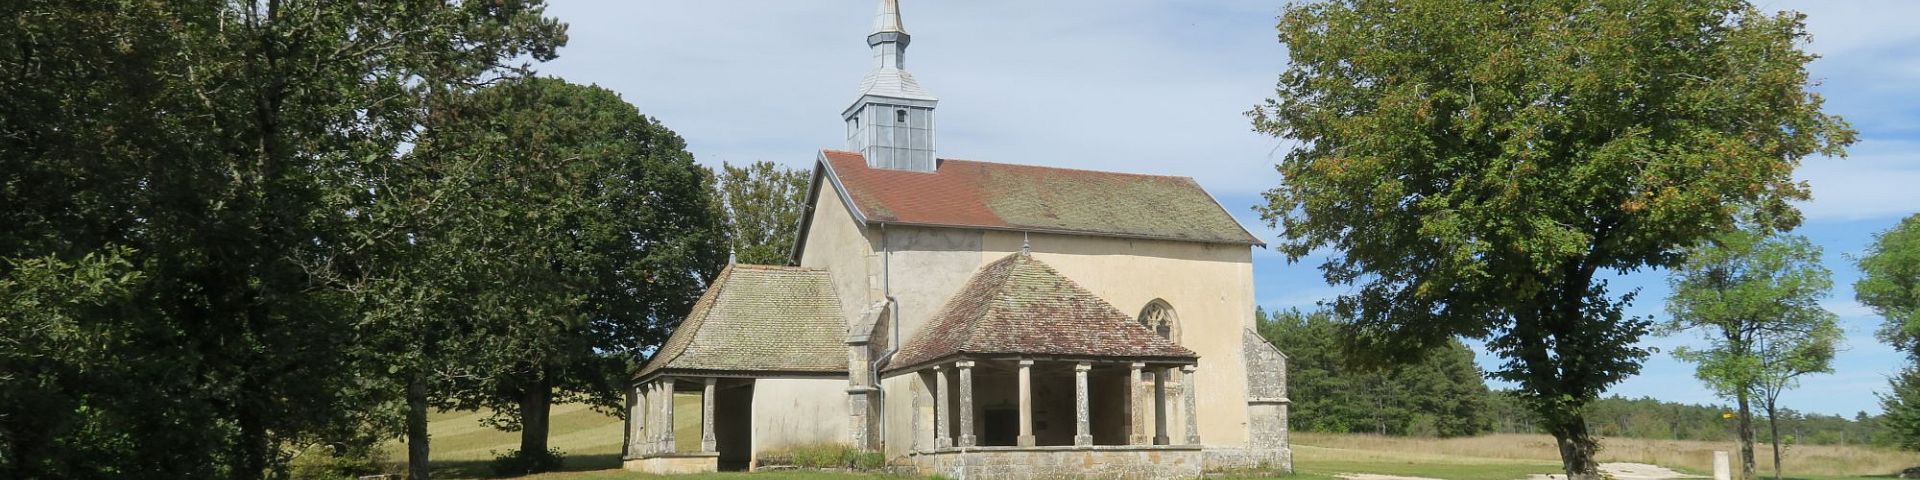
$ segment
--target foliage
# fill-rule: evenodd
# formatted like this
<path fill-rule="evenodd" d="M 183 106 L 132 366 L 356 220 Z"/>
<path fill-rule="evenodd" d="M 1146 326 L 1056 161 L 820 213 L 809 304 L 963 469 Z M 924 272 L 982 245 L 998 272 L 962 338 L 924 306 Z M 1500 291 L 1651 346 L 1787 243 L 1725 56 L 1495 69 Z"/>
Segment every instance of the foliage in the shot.
<path fill-rule="evenodd" d="M 1567 472 L 1583 478 L 1593 475 L 1595 443 L 1582 418 L 1586 406 L 1608 386 L 1636 373 L 1647 352 L 1635 345 L 1651 322 L 1623 314 L 1634 294 L 1611 291 L 1602 274 L 1678 264 L 1685 248 L 1731 226 L 1740 210 L 1762 212 L 1767 230 L 1793 227 L 1799 218 L 1790 202 L 1808 197 L 1791 172 L 1808 154 L 1840 155 L 1855 135 L 1841 119 L 1821 112 L 1822 98 L 1810 91 L 1801 14 L 1765 14 L 1741 0 L 1683 1 L 1565 0 L 1540 2 L 1341 0 L 1290 5 L 1277 26 L 1290 58 L 1273 97 L 1250 112 L 1256 130 L 1299 142 L 1278 165 L 1285 184 L 1268 192 L 1262 216 L 1285 233 L 1277 248 L 1295 260 L 1326 251 L 1321 268 L 1328 283 L 1358 287 L 1332 303 L 1337 314 L 1352 319 L 1353 350 L 1401 360 L 1461 336 L 1480 339 L 1505 362 L 1490 374 L 1515 383 L 1560 443 Z"/>
<path fill-rule="evenodd" d="M 774 451 L 762 452 L 758 456 L 761 465 L 787 465 L 804 468 L 874 470 L 885 466 L 885 456 L 881 453 L 868 451 L 837 443 L 812 443 L 785 447 Z"/>
<path fill-rule="evenodd" d="M 1880 394 L 1880 401 L 1884 410 L 1886 428 L 1890 431 L 1895 443 L 1901 448 L 1909 450 L 1920 450 L 1920 367 L 1909 366 L 1890 380 L 1890 392 Z"/>
<path fill-rule="evenodd" d="M 509 450 L 504 454 L 498 455 L 488 465 L 495 476 L 517 476 L 558 470 L 564 462 L 565 455 L 557 449 L 550 449 L 545 451 L 526 452 L 519 450 Z"/>
<path fill-rule="evenodd" d="M 1767 411 L 1776 411 L 1778 395 L 1794 385 L 1801 375 L 1828 372 L 1841 335 L 1836 316 L 1819 305 L 1832 287 L 1831 273 L 1820 264 L 1820 249 L 1801 236 L 1772 235 L 1746 230 L 1732 230 L 1719 235 L 1688 251 L 1686 260 L 1673 270 L 1668 310 L 1673 318 L 1660 327 L 1664 332 L 1700 331 L 1711 345 L 1703 350 L 1683 346 L 1674 351 L 1675 358 L 1696 364 L 1696 375 L 1724 398 L 1734 399 L 1744 479 L 1755 475 L 1753 401 L 1757 399 Z M 1774 452 L 1778 466 L 1778 442 Z"/>
<path fill-rule="evenodd" d="M 1473 359 L 1473 352 L 1457 341 L 1431 352 L 1417 363 L 1372 369 L 1349 361 L 1339 349 L 1342 324 L 1325 311 L 1305 313 L 1293 309 L 1270 315 L 1262 309 L 1255 312 L 1261 336 L 1288 353 L 1288 380 L 1292 429 L 1299 431 L 1454 437 L 1481 434 L 1491 427 L 1486 404 L 1491 396 Z"/>
<path fill-rule="evenodd" d="M 1885 320 L 1878 332 L 1879 339 L 1908 354 L 1911 364 L 1890 380 L 1891 392 L 1879 395 L 1889 428 L 1903 448 L 1920 450 L 1920 213 L 1903 219 L 1897 226 L 1879 234 L 1857 262 L 1863 276 L 1853 284 L 1857 300 L 1875 310 Z"/>
<path fill-rule="evenodd" d="M 719 197 L 714 201 L 726 209 L 728 226 L 736 257 L 740 263 L 780 265 L 790 263 L 791 251 L 796 241 L 800 218 L 804 211 L 810 171 L 779 167 L 770 161 L 758 161 L 743 167 L 724 164 L 719 181 Z"/>
<path fill-rule="evenodd" d="M 442 407 L 490 410 L 495 427 L 523 431 L 521 451 L 546 452 L 548 410 L 554 401 L 589 403 L 610 412 L 619 412 L 625 387 L 645 348 L 661 344 L 726 260 L 724 222 L 712 205 L 712 175 L 695 163 L 678 136 L 608 90 L 551 79 L 518 79 L 503 82 L 452 103 L 444 121 L 435 124 L 408 159 L 428 166 L 431 182 L 457 182 L 460 186 L 431 209 L 435 217 L 450 219 L 424 239 L 459 250 L 454 265 L 472 268 L 461 274 L 473 281 L 456 291 L 457 312 L 472 321 L 473 330 L 456 349 L 462 361 L 441 367 L 455 371 Z"/>
<path fill-rule="evenodd" d="M 1863 276 L 1853 285 L 1857 300 L 1871 308 L 1885 320 L 1878 334 L 1881 339 L 1913 357 L 1920 358 L 1920 213 L 1903 219 L 1897 226 L 1876 235 L 1874 242 L 1857 261 Z"/>
<path fill-rule="evenodd" d="M 114 356 L 105 364 L 62 371 L 14 405 L 33 405 L 41 425 L 5 436 L 15 439 L 0 476 L 11 478 L 256 478 L 283 475 L 292 445 L 370 442 L 385 421 L 384 385 L 364 372 L 380 354 L 364 347 L 355 300 L 340 280 L 356 278 L 345 259 L 365 240 L 354 236 L 349 185 L 408 146 L 433 93 L 463 89 L 514 59 L 547 60 L 564 40 L 564 26 L 544 16 L 539 1 L 328 2 L 305 0 L 251 2 L 27 1 L 0 6 L 0 107 L 0 240 L 0 260 L 47 258 L 71 264 L 124 245 L 124 262 L 143 279 L 119 298 L 71 320 L 82 336 L 48 337 L 47 351 Z M 0 278 L 59 282 L 59 276 L 23 277 L 10 261 Z"/>
<path fill-rule="evenodd" d="M 1598 399 L 1589 405 L 1586 417 L 1591 430 L 1598 436 L 1643 439 L 1725 442 L 1735 440 L 1731 421 L 1722 417 L 1731 410 L 1727 405 L 1697 405 L 1663 401 L 1648 397 L 1634 399 L 1612 396 Z M 1881 418 L 1861 412 L 1853 417 L 1802 412 L 1783 407 L 1768 418 L 1780 426 L 1782 440 L 1804 445 L 1865 445 L 1877 447 L 1893 447 L 1893 437 L 1888 434 Z M 1493 433 L 1543 433 L 1537 416 L 1522 405 L 1517 394 L 1511 391 L 1495 391 L 1486 413 L 1493 418 Z M 1773 437 L 1766 432 L 1757 432 L 1759 441 L 1772 441 Z"/>
<path fill-rule="evenodd" d="M 337 480 L 381 473 L 386 462 L 381 450 L 375 447 L 366 445 L 315 445 L 299 452 L 289 461 L 289 478 L 295 480 Z"/>

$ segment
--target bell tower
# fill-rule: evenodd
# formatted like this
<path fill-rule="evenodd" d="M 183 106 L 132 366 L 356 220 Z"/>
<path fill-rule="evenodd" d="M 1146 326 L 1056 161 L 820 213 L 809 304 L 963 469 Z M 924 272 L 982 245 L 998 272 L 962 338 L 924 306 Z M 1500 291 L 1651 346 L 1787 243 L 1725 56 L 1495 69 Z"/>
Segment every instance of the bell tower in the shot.
<path fill-rule="evenodd" d="M 914 77 L 904 69 L 904 57 L 911 38 L 902 25 L 898 0 L 882 0 L 873 31 L 867 38 L 874 60 L 874 67 L 862 81 L 859 97 L 842 113 L 848 133 L 848 148 L 863 154 L 869 167 L 932 173 L 936 170 L 934 110 L 938 100 L 920 87 Z"/>

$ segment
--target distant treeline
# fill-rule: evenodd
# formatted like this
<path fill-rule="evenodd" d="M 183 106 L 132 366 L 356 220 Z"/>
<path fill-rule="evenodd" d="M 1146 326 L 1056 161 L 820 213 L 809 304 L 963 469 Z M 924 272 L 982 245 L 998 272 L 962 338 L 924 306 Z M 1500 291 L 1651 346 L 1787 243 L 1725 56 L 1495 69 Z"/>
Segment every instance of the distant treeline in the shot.
<path fill-rule="evenodd" d="M 1456 341 L 1413 363 L 1383 368 L 1366 368 L 1341 352 L 1341 323 L 1325 312 L 1284 311 L 1270 314 L 1263 309 L 1256 312 L 1262 335 L 1289 356 L 1290 424 L 1295 431 L 1450 437 L 1497 433 L 1545 433 L 1513 392 L 1488 389 L 1470 349 Z M 1615 396 L 1593 402 L 1585 415 L 1593 432 L 1598 436 L 1686 440 L 1733 441 L 1733 421 L 1722 416 L 1732 409 L 1722 405 L 1690 405 L 1648 398 L 1632 399 Z M 1780 430 L 1785 444 L 1866 444 L 1891 447 L 1896 444 L 1881 417 L 1860 412 L 1853 417 L 1804 413 L 1782 408 Z M 1771 442 L 1764 427 L 1756 441 Z"/>

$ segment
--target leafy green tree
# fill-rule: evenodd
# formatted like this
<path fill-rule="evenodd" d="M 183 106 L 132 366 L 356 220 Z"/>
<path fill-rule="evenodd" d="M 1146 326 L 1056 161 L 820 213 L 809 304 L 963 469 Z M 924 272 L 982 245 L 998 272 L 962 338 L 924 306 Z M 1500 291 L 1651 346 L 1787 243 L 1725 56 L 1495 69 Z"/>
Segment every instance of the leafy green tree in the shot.
<path fill-rule="evenodd" d="M 1298 142 L 1278 166 L 1285 183 L 1268 193 L 1262 216 L 1285 233 L 1277 248 L 1296 260 L 1325 250 L 1327 260 L 1320 267 L 1328 283 L 1358 287 L 1332 304 L 1340 316 L 1350 318 L 1353 351 L 1384 357 L 1409 357 L 1462 336 L 1480 339 L 1506 362 L 1490 375 L 1513 382 L 1558 444 L 1564 468 L 1573 478 L 1596 478 L 1596 443 L 1584 417 L 1585 408 L 1608 386 L 1636 373 L 1648 352 L 1635 346 L 1652 322 L 1623 313 L 1634 294 L 1611 291 L 1603 273 L 1676 265 L 1684 248 L 1732 226 L 1737 211 L 1767 212 L 1769 230 L 1792 227 L 1798 216 L 1790 201 L 1807 198 L 1806 188 L 1790 176 L 1802 158 L 1817 153 L 1839 155 L 1855 136 L 1843 121 L 1820 110 L 1822 100 L 1809 86 L 1803 17 L 1793 13 L 1765 14 L 1741 0 L 1562 0 L 1534 2 L 1467 0 L 1337 0 L 1290 5 L 1277 26 L 1289 60 L 1272 98 L 1249 112 L 1256 130 Z"/>
<path fill-rule="evenodd" d="M 618 415 L 624 388 L 637 368 L 642 351 L 661 344 L 727 259 L 724 220 L 714 206 L 713 175 L 694 163 L 681 138 L 608 90 L 544 78 L 506 81 L 453 103 L 444 122 L 435 123 L 411 156 L 440 170 L 455 171 L 465 184 L 442 204 L 451 217 L 448 236 L 432 239 L 462 249 L 474 271 L 463 273 L 481 283 L 461 288 L 462 313 L 473 327 L 456 349 L 463 357 L 443 406 L 462 409 L 490 408 L 494 426 L 522 432 L 519 455 L 546 455 L 550 405 L 556 401 L 588 403 Z"/>
<path fill-rule="evenodd" d="M 1892 392 L 1881 396 L 1881 403 L 1886 412 L 1886 422 L 1898 444 L 1907 449 L 1920 450 L 1920 214 L 1908 217 L 1895 227 L 1877 235 L 1875 241 L 1858 261 L 1863 276 L 1854 284 L 1857 300 L 1875 310 L 1885 320 L 1877 335 L 1881 340 L 1908 354 L 1910 361 L 1914 363 L 1890 380 Z"/>
<path fill-rule="evenodd" d="M 1288 352 L 1290 398 L 1294 398 L 1294 428 L 1303 431 L 1452 437 L 1476 435 L 1492 428 L 1487 406 L 1491 396 L 1473 359 L 1472 351 L 1457 342 L 1432 352 L 1418 363 L 1385 367 L 1353 364 L 1340 349 L 1341 324 L 1325 311 L 1305 313 L 1292 309 L 1271 315 L 1260 309 L 1256 313 L 1261 336 Z"/>
<path fill-rule="evenodd" d="M 1909 450 L 1920 450 L 1920 367 L 1908 366 L 1890 380 L 1891 388 L 1889 393 L 1880 394 L 1880 401 L 1885 412 L 1883 420 L 1886 428 L 1893 438 L 1893 443 L 1901 448 Z"/>
<path fill-rule="evenodd" d="M 1722 396 L 1735 401 L 1743 478 L 1756 477 L 1752 402 L 1758 398 L 1766 408 L 1774 442 L 1775 477 L 1779 478 L 1778 396 L 1805 374 L 1831 372 L 1831 360 L 1841 338 L 1836 316 L 1819 305 L 1832 288 L 1831 274 L 1820 262 L 1820 249 L 1803 237 L 1734 229 L 1716 236 L 1687 252 L 1686 260 L 1674 269 L 1670 281 L 1673 291 L 1666 308 L 1673 318 L 1660 327 L 1664 332 L 1699 331 L 1710 344 L 1704 349 L 1681 347 L 1674 352 L 1675 357 L 1697 365 L 1696 375 Z"/>
<path fill-rule="evenodd" d="M 348 183 L 404 150 L 431 93 L 464 88 L 514 59 L 547 60 L 564 40 L 563 25 L 543 16 L 539 1 L 330 2 L 298 0 L 218 2 L 68 1 L 26 0 L 0 5 L 0 169 L 0 276 L 26 292 L 62 291 L 67 274 L 39 275 L 23 258 L 86 266 L 91 258 L 118 258 L 142 280 L 68 317 L 76 334 L 48 337 L 38 348 L 80 355 L 111 354 L 109 361 L 50 371 L 18 402 L 0 406 L 0 417 L 37 416 L 33 432 L 8 431 L 13 453 L 0 461 L 0 476 L 11 478 L 255 478 L 284 475 L 288 456 L 311 445 L 373 441 L 367 427 L 383 425 L 382 388 L 364 381 L 379 352 L 363 347 L 358 311 L 339 270 L 356 244 Z M 40 410 L 51 403 L 73 408 Z"/>
<path fill-rule="evenodd" d="M 724 164 L 720 177 L 717 204 L 724 206 L 727 213 L 727 223 L 738 261 L 743 263 L 783 265 L 789 263 L 805 201 L 810 175 L 809 171 L 779 167 L 770 161 L 758 161 L 743 167 Z"/>

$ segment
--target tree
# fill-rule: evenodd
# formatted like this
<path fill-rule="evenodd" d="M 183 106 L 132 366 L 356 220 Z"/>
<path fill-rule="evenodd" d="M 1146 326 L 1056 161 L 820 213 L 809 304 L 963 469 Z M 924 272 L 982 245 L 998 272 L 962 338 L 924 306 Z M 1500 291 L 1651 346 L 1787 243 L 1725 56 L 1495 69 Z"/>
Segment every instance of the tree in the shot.
<path fill-rule="evenodd" d="M 1831 372 L 1830 362 L 1841 338 L 1836 316 L 1819 305 L 1832 288 L 1831 273 L 1820 264 L 1820 249 L 1801 236 L 1773 235 L 1747 230 L 1734 230 L 1720 234 L 1688 251 L 1686 260 L 1672 271 L 1672 292 L 1667 309 L 1673 318 L 1661 326 L 1664 332 L 1700 331 L 1710 343 L 1705 349 L 1680 347 L 1674 357 L 1696 364 L 1696 375 L 1722 396 L 1735 401 L 1743 478 L 1756 477 L 1752 402 L 1757 396 L 1766 410 L 1774 448 L 1775 478 L 1779 478 L 1780 464 L 1777 399 L 1781 392 L 1792 387 L 1803 374 Z"/>
<path fill-rule="evenodd" d="M 719 197 L 714 201 L 726 210 L 728 227 L 738 261 L 743 263 L 783 265 L 789 263 L 792 248 L 795 244 L 800 217 L 804 209 L 810 172 L 780 167 L 769 161 L 757 161 L 742 168 L 725 163 L 719 181 Z"/>
<path fill-rule="evenodd" d="M 1292 394 L 1295 430 L 1307 431 L 1451 437 L 1476 435 L 1492 428 L 1487 404 L 1493 400 L 1473 359 L 1473 352 L 1458 342 L 1430 353 L 1418 363 L 1380 368 L 1351 363 L 1340 350 L 1340 322 L 1327 312 L 1288 310 L 1270 316 L 1263 309 L 1255 312 L 1262 337 L 1288 351 L 1289 383 Z"/>
<path fill-rule="evenodd" d="M 0 417 L 35 416 L 32 432 L 8 430 L 16 454 L 0 460 L 0 476 L 11 478 L 257 478 L 283 475 L 289 456 L 306 446 L 371 442 L 383 420 L 381 387 L 365 381 L 378 353 L 363 347 L 358 312 L 337 268 L 357 243 L 346 185 L 404 149 L 429 92 L 459 87 L 514 60 L 548 60 L 564 38 L 564 25 L 543 16 L 539 1 L 328 2 L 295 0 L 222 2 L 26 1 L 0 9 L 0 151 L 0 259 L 0 276 L 23 292 L 63 292 L 62 282 L 81 274 L 36 274 L 36 258 L 58 265 L 89 265 L 89 258 L 115 258 L 140 280 L 55 323 L 84 334 L 47 337 L 38 349 L 109 357 L 105 362 L 48 370 L 20 403 L 0 404 Z M 72 408 L 42 410 L 47 401 Z"/>
<path fill-rule="evenodd" d="M 490 408 L 494 426 L 521 432 L 520 456 L 546 456 L 549 406 L 556 400 L 587 403 L 619 415 L 625 389 L 644 351 L 663 342 L 726 261 L 724 220 L 713 205 L 713 176 L 695 163 L 678 136 L 608 90 L 545 78 L 508 80 L 453 103 L 445 121 L 434 124 L 412 156 L 470 182 L 445 201 L 446 213 L 455 216 L 447 237 L 433 240 L 459 245 L 475 266 L 466 278 L 478 280 L 461 308 L 474 330 L 458 350 L 465 358 L 444 406 L 462 409 Z"/>
<path fill-rule="evenodd" d="M 1877 335 L 1881 340 L 1908 354 L 1911 364 L 1890 381 L 1892 392 L 1881 396 L 1888 426 L 1902 448 L 1920 450 L 1920 214 L 1908 217 L 1895 227 L 1877 235 L 1874 242 L 1857 262 L 1863 275 L 1854 285 L 1857 300 L 1875 310 L 1885 320 Z"/>
<path fill-rule="evenodd" d="M 1490 375 L 1513 382 L 1557 442 L 1565 470 L 1574 478 L 1595 478 L 1595 443 L 1583 411 L 1606 387 L 1636 373 L 1647 352 L 1635 345 L 1652 323 L 1623 313 L 1635 292 L 1613 292 L 1602 274 L 1676 265 L 1687 247 L 1731 226 L 1739 210 L 1767 212 L 1769 230 L 1790 228 L 1799 220 L 1791 201 L 1808 197 L 1806 187 L 1790 177 L 1801 158 L 1817 153 L 1840 155 L 1855 135 L 1841 119 L 1821 112 L 1822 99 L 1808 89 L 1802 15 L 1764 14 L 1739 0 L 1562 0 L 1546 2 L 1339 0 L 1289 5 L 1277 26 L 1290 60 L 1271 99 L 1249 112 L 1255 130 L 1298 142 L 1278 165 L 1285 183 L 1267 193 L 1262 217 L 1285 233 L 1276 247 L 1294 260 L 1326 252 L 1321 268 L 1328 283 L 1358 287 L 1331 303 L 1338 314 L 1352 320 L 1350 350 L 1383 360 L 1402 360 L 1461 336 L 1480 339 L 1505 362 Z"/>

